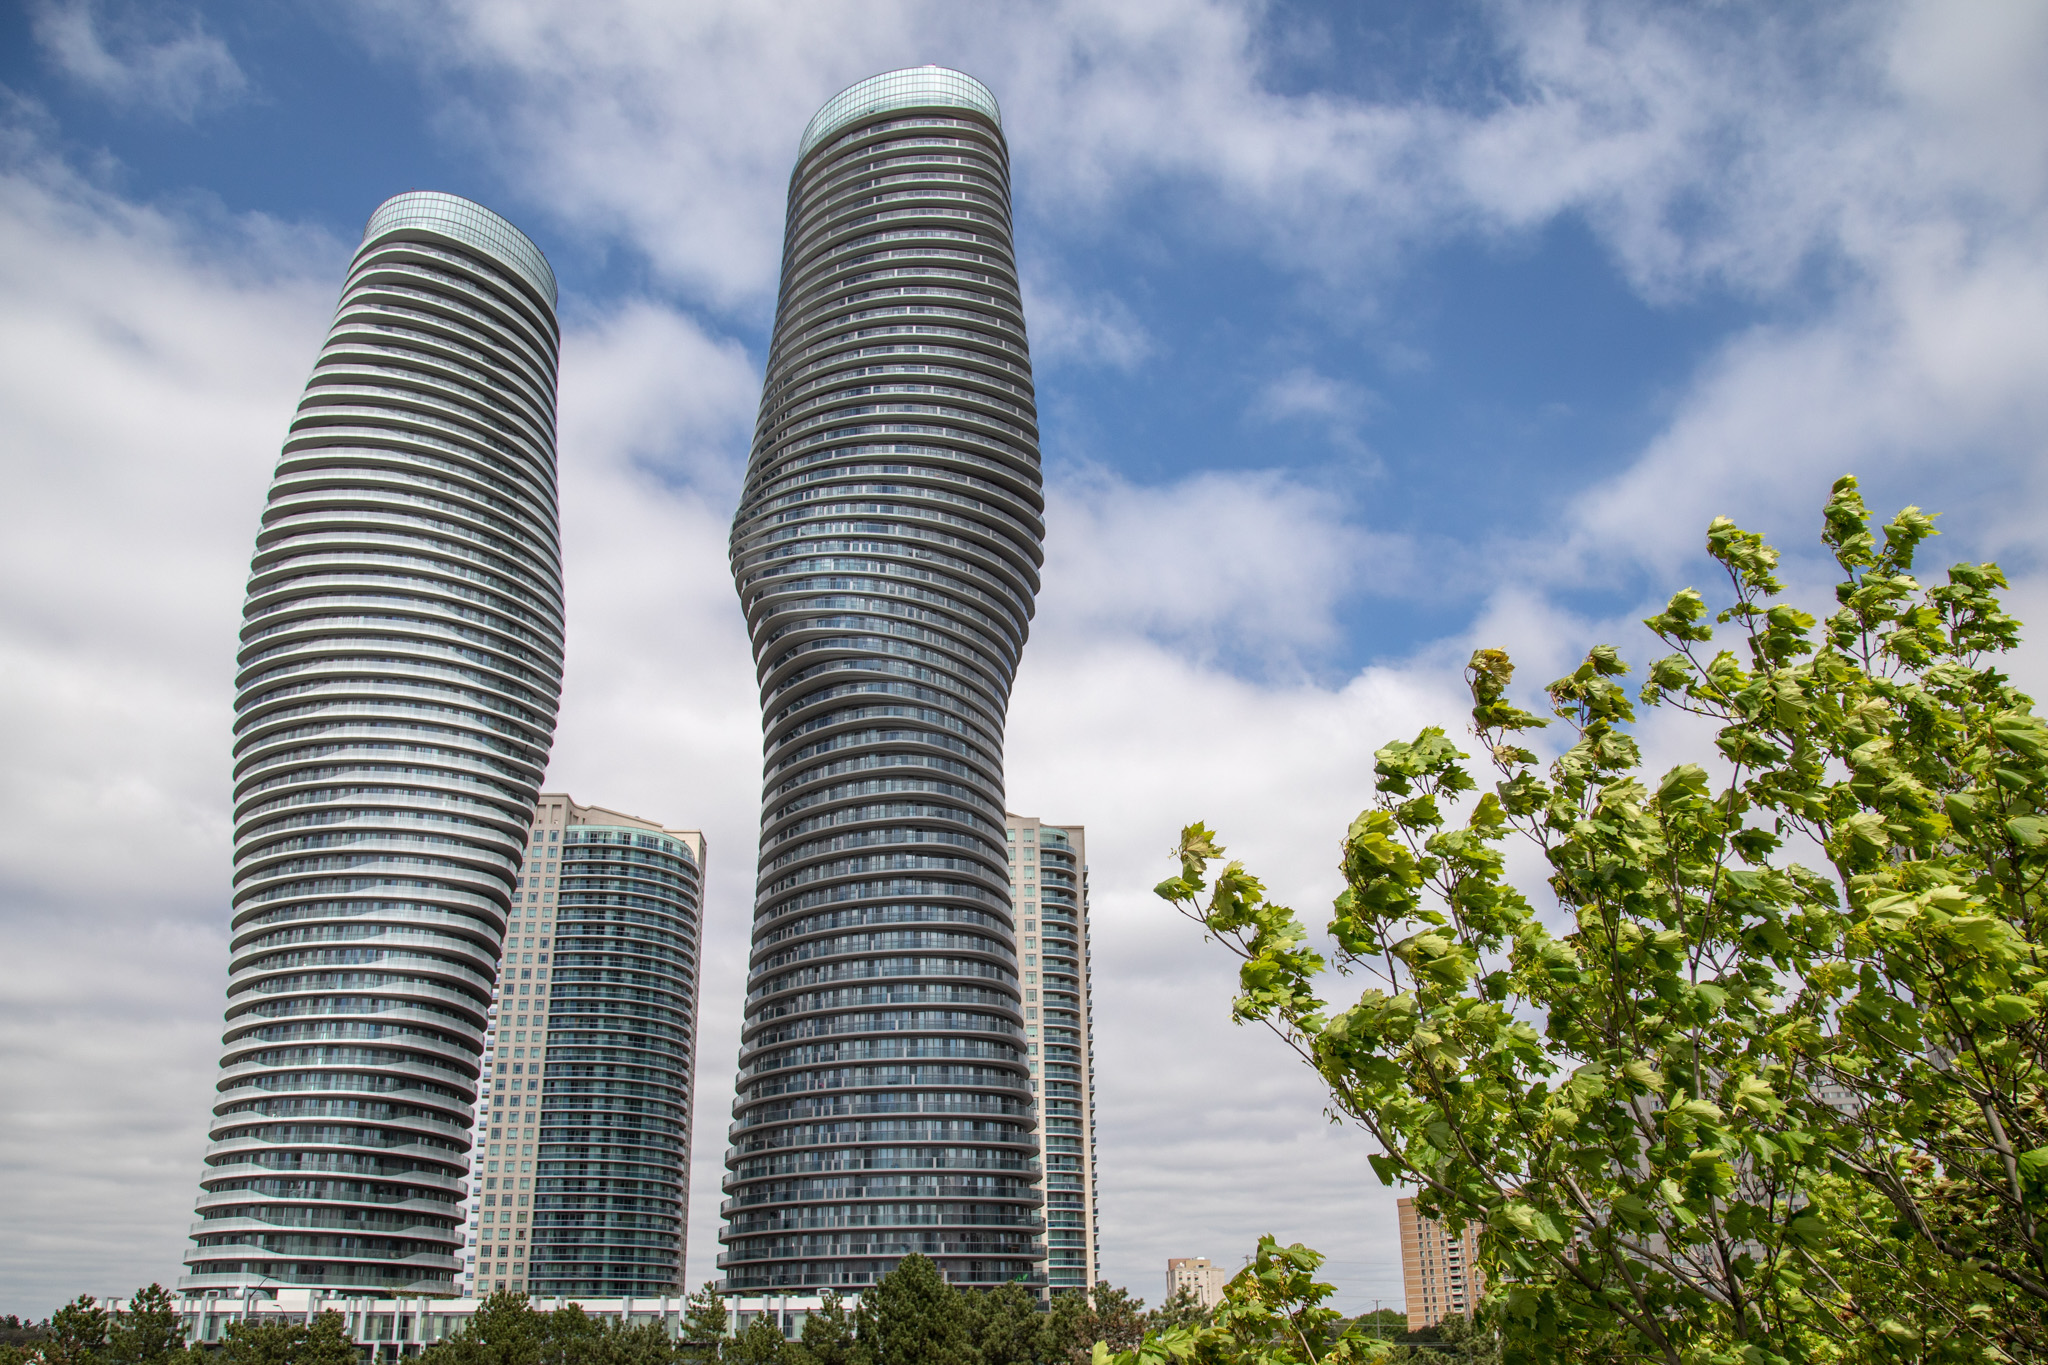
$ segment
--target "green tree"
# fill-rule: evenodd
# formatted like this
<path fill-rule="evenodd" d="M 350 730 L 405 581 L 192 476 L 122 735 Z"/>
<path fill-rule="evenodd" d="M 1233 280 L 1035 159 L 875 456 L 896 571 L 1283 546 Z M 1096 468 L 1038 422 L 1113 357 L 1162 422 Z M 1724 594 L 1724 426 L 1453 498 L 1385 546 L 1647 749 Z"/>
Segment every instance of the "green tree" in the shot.
<path fill-rule="evenodd" d="M 1423 1213 L 1477 1226 L 1507 1348 L 1516 1357 L 1717 1360 L 1907 1359 L 1927 1337 L 1868 1276 L 1887 1264 L 1918 1267 L 1916 1316 L 1938 1326 L 1949 1359 L 1994 1359 L 2036 1329 L 2048 1292 L 2048 1037 L 2043 885 L 2048 879 L 2048 727 L 1988 659 L 2018 642 L 1995 565 L 1957 564 L 1931 589 L 1910 573 L 1932 521 L 1911 507 L 1876 534 L 1851 478 L 1829 501 L 1822 537 L 1844 574 L 1825 622 L 1781 602 L 1775 550 L 1722 518 L 1708 530 L 1708 551 L 1728 572 L 1730 599 L 1710 624 L 1703 595 L 1688 588 L 1646 624 L 1669 648 L 1633 702 L 1618 680 L 1629 667 L 1606 645 L 1547 691 L 1571 744 L 1546 766 L 1522 738 L 1547 722 L 1511 704 L 1507 656 L 1481 649 L 1468 666 L 1476 744 L 1496 772 L 1484 793 L 1441 728 L 1378 751 L 1376 799 L 1343 838 L 1335 969 L 1368 979 L 1355 1005 L 1333 1008 L 1318 995 L 1331 968 L 1297 919 L 1236 862 L 1207 878 L 1224 851 L 1200 824 L 1183 831 L 1180 875 L 1158 889 L 1242 957 L 1237 1017 L 1268 1023 L 1322 1075 L 1336 1105 L 1373 1136 L 1380 1178 L 1414 1183 Z M 1637 704 L 1685 713 L 1713 729 L 1711 752 L 1650 777 L 1630 731 Z M 1504 840 L 1520 837 L 1548 864 L 1543 913 L 1507 879 Z"/>
<path fill-rule="evenodd" d="M 111 1318 L 107 1357 L 115 1365 L 164 1365 L 168 1362 L 182 1361 L 187 1354 L 184 1326 L 173 1305 L 170 1295 L 157 1283 L 136 1291 L 126 1310 Z"/>
<path fill-rule="evenodd" d="M 327 1309 L 316 1315 L 303 1331 L 291 1365 L 356 1365 L 361 1353 L 352 1338 L 348 1335 L 343 1314 Z"/>
<path fill-rule="evenodd" d="M 1190 1361 L 1202 1365 L 1357 1365 L 1381 1358 L 1388 1348 L 1326 1304 L 1335 1288 L 1314 1278 L 1323 1256 L 1299 1244 L 1283 1248 L 1270 1236 L 1262 1238 L 1252 1261 L 1230 1281 L 1207 1323 L 1169 1327 L 1148 1333 L 1132 1348 L 1117 1352 L 1105 1343 L 1093 1349 L 1096 1365 L 1163 1365 L 1170 1361 Z"/>
<path fill-rule="evenodd" d="M 1083 1321 L 1090 1316 L 1089 1295 L 1084 1289 L 1069 1289 L 1052 1294 L 1040 1328 L 1038 1354 L 1046 1362 L 1087 1361 L 1092 1355 L 1093 1339 Z"/>
<path fill-rule="evenodd" d="M 522 1292 L 499 1291 L 487 1296 L 467 1322 L 420 1353 L 421 1365 L 540 1365 L 548 1342 L 550 1315 L 533 1309 Z M 277 1365 L 272 1361 L 251 1362 L 246 1365 Z"/>
<path fill-rule="evenodd" d="M 109 1313 L 90 1295 L 82 1295 L 53 1313 L 47 1325 L 48 1336 L 38 1347 L 41 1360 L 47 1365 L 93 1365 L 104 1360 L 110 1341 L 111 1322 Z"/>
<path fill-rule="evenodd" d="M 362 1353 L 348 1335 L 343 1315 L 330 1309 L 317 1315 L 311 1323 L 283 1319 L 237 1320 L 229 1323 L 220 1348 L 220 1365 L 355 1365 Z"/>
<path fill-rule="evenodd" d="M 973 1344 L 969 1338 L 967 1305 L 930 1259 L 915 1254 L 908 1256 L 861 1295 L 856 1312 L 857 1336 L 876 1365 L 961 1365 L 972 1360 Z"/>
<path fill-rule="evenodd" d="M 563 1361 L 583 1365 L 586 1361 L 596 1365 L 668 1365 L 677 1358 L 677 1347 L 660 1324 L 651 1322 L 629 1325 L 616 1320 L 605 1320 L 584 1355 L 563 1355 Z M 563 1308 L 552 1315 L 558 1320 L 571 1310 Z M 559 1343 L 565 1339 L 558 1331 L 553 1340 Z"/>
<path fill-rule="evenodd" d="M 1187 1286 L 1183 1285 L 1174 1289 L 1158 1307 L 1145 1315 L 1145 1330 L 1149 1332 L 1182 1327 L 1196 1327 L 1207 1325 L 1211 1317 L 1211 1310 L 1203 1305 L 1198 1296 Z"/>
<path fill-rule="evenodd" d="M 271 1318 L 255 1319 L 240 1318 L 229 1322 L 223 1334 L 219 1358 L 222 1365 L 298 1365 L 297 1353 L 305 1331 L 304 1323 Z"/>
<path fill-rule="evenodd" d="M 1144 1310 L 1144 1301 L 1121 1288 L 1100 1281 L 1090 1290 L 1067 1290 L 1053 1296 L 1039 1333 L 1039 1356 L 1047 1362 L 1065 1361 L 1080 1365 L 1092 1360 L 1098 1344 L 1111 1353 L 1131 1351 L 1143 1340 L 1149 1328 L 1159 1325 Z"/>
<path fill-rule="evenodd" d="M 1383 1308 L 1358 1316 L 1354 1321 L 1354 1325 L 1378 1338 L 1390 1340 L 1408 1331 L 1408 1317 L 1403 1309 Z"/>
<path fill-rule="evenodd" d="M 1133 1350 L 1145 1335 L 1147 1321 L 1144 1311 L 1144 1300 L 1119 1287 L 1098 1280 L 1088 1297 L 1088 1310 L 1081 1319 L 1084 1332 L 1089 1342 L 1102 1345 L 1112 1352 Z"/>
<path fill-rule="evenodd" d="M 1500 1335 L 1490 1313 L 1482 1313 L 1476 1319 L 1454 1314 L 1433 1326 L 1412 1332 L 1403 1331 L 1401 1341 L 1392 1347 L 1385 1358 L 1385 1365 L 1497 1365 L 1502 1356 Z"/>
<path fill-rule="evenodd" d="M 531 1315 L 531 1331 L 540 1365 L 583 1365 L 588 1362 L 610 1361 L 613 1352 L 607 1329 L 618 1324 L 592 1318 L 579 1305 L 571 1304 L 554 1311 L 532 1309 L 529 1302 L 526 1309 Z"/>
<path fill-rule="evenodd" d="M 551 1312 L 534 1309 L 522 1293 L 502 1291 L 490 1295 L 466 1324 L 422 1352 L 422 1365 L 670 1365 L 680 1350 L 657 1323 L 628 1324 L 614 1319 L 594 1319 L 575 1303 Z M 316 1365 L 342 1365 L 323 1360 Z"/>
<path fill-rule="evenodd" d="M 724 1365 L 783 1365 L 789 1354 L 789 1346 L 780 1328 L 769 1314 L 761 1314 L 751 1319 L 723 1349 Z"/>
<path fill-rule="evenodd" d="M 849 1313 L 837 1292 L 829 1288 L 822 1291 L 820 1308 L 807 1314 L 798 1342 L 792 1344 L 790 1350 L 791 1365 L 867 1365 L 868 1358 L 856 1338 L 854 1314 Z"/>
<path fill-rule="evenodd" d="M 723 1345 L 728 1339 L 728 1314 L 723 1298 L 718 1294 L 715 1283 L 707 1281 L 687 1299 L 684 1320 L 677 1350 L 678 1359 L 689 1365 L 717 1365 Z"/>
<path fill-rule="evenodd" d="M 969 1335 L 975 1348 L 979 1365 L 1039 1365 L 1041 1358 L 1041 1331 L 1044 1319 L 1035 1296 L 1020 1284 L 1013 1281 L 987 1290 L 963 1290 L 962 1294 L 967 1313 Z"/>

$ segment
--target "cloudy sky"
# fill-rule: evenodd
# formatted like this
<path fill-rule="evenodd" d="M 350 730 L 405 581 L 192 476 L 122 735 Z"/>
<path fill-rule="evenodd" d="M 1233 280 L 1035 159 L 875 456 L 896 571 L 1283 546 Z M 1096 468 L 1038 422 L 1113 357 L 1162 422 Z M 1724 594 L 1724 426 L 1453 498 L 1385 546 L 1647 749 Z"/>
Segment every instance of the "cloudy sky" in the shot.
<path fill-rule="evenodd" d="M 260 6 L 33 0 L 0 11 L 0 1285 L 0 1313 L 176 1275 L 198 1169 L 224 986 L 232 645 L 249 545 L 276 450 L 366 215 L 394 191 L 444 188 L 498 208 L 544 247 L 563 283 L 562 489 L 571 621 L 568 683 L 550 787 L 708 833 L 711 857 L 690 1278 L 714 1275 L 717 1189 L 740 1006 L 760 749 L 750 666 L 723 554 L 771 320 L 785 185 L 799 130 L 824 98 L 871 72 L 933 60 L 974 72 L 998 93 L 1009 135 L 1050 502 L 1046 588 L 1013 705 L 1011 808 L 1090 829 L 1105 1274 L 1155 1300 L 1169 1254 L 1238 1261 L 1264 1231 L 1326 1250 L 1346 1308 L 1401 1298 L 1393 1197 L 1276 1042 L 1227 1023 L 1231 964 L 1149 895 L 1180 823 L 1204 817 L 1314 919 L 1334 889 L 1334 840 L 1368 796 L 1371 750 L 1430 721 L 1459 722 L 1457 666 L 1476 643 L 1508 646 L 1540 682 L 1600 638 L 1648 655 L 1637 617 L 1676 586 L 1707 581 L 1700 531 L 1724 512 L 1795 547 L 1792 577 L 1810 594 L 1827 580 L 1808 552 L 1828 482 L 1852 469 L 1884 510 L 1910 501 L 1946 513 L 1935 558 L 1998 558 L 2026 615 L 2048 604 L 2048 7 L 2032 0 L 1849 4 L 1107 0 L 675 3 L 671 0 L 333 0 Z"/>

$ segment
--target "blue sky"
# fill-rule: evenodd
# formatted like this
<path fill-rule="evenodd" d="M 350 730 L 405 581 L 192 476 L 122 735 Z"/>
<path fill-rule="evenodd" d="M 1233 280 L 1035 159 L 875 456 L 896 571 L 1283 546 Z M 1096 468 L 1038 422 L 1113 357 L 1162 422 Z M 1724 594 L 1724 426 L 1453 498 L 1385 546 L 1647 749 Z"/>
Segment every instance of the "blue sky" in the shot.
<path fill-rule="evenodd" d="M 1026 153 L 1017 176 L 1020 238 L 1037 277 L 1115 304 L 1112 316 L 1144 345 L 1142 363 L 1048 365 L 1043 405 L 1048 461 L 1097 465 L 1144 484 L 1168 482 L 1193 470 L 1278 469 L 1355 508 L 1376 531 L 1415 536 L 1442 553 L 1553 516 L 1576 489 L 1622 467 L 1665 420 L 1687 377 L 1732 330 L 1784 309 L 1713 278 L 1649 301 L 1616 271 L 1611 249 L 1574 213 L 1507 233 L 1462 223 L 1362 252 L 1371 262 L 1339 287 L 1256 250 L 1256 220 L 1216 212 L 1209 187 L 1183 174 L 1164 176 L 1144 194 L 1079 215 L 1032 194 L 1043 171 Z M 190 79 L 189 117 L 169 117 L 52 69 L 50 33 L 71 10 L 14 12 L 0 81 L 41 103 L 55 124 L 54 145 L 99 167 L 109 187 L 134 200 L 271 218 L 324 231 L 344 253 L 368 206 L 399 188 L 440 187 L 494 204 L 528 228 L 555 262 L 572 316 L 599 317 L 626 299 L 659 299 L 760 356 L 773 315 L 760 283 L 730 298 L 660 274 L 628 233 L 576 230 L 541 185 L 508 180 L 458 124 L 522 97 L 487 69 L 420 71 L 366 32 L 375 22 L 320 7 L 227 8 L 183 14 L 91 9 L 99 43 L 112 53 L 203 35 L 234 64 Z M 1438 98 L 1472 111 L 1496 106 L 1515 77 L 1486 38 L 1486 6 L 1407 4 L 1380 6 L 1279 6 L 1246 15 L 1262 87 L 1300 97 Z M 1462 580 L 1423 593 L 1411 578 L 1390 589 L 1361 577 L 1337 638 L 1306 662 L 1327 673 L 1406 653 L 1473 608 L 1481 584 Z M 777 222 L 755 215 L 753 256 L 774 251 Z M 966 63 L 943 34 L 930 55 Z"/>
<path fill-rule="evenodd" d="M 1347 1307 L 1400 1297 L 1391 1198 L 1365 1171 L 1363 1137 L 1322 1124 L 1317 1091 L 1263 1037 L 1228 1026 L 1229 966 L 1148 896 L 1179 823 L 1206 817 L 1313 918 L 1334 887 L 1330 843 L 1362 802 L 1376 745 L 1458 713 L 1457 666 L 1475 644 L 1506 644 L 1540 681 L 1599 638 L 1640 653 L 1643 608 L 1703 576 L 1701 529 L 1724 512 L 1786 541 L 1801 591 L 1826 587 L 1807 545 L 1829 481 L 1854 469 L 1882 508 L 1910 501 L 1947 513 L 1935 557 L 1999 557 L 2024 617 L 2043 593 L 2048 320 L 2048 11 L 2026 0 L 1684 5 L 1571 0 L 1325 5 L 1193 0 L 699 4 L 522 0 L 244 5 L 38 0 L 0 12 L 0 453 L 13 494 L 0 547 L 0 708 L 12 761 L 0 805 L 0 929 L 17 965 L 0 1000 L 0 1179 L 0 1312 L 174 1275 L 198 1161 L 224 965 L 229 660 L 250 535 L 277 444 L 364 218 L 388 194 L 419 186 L 464 193 L 506 213 L 545 248 L 563 284 L 562 466 L 571 623 L 568 692 L 549 785 L 709 834 L 713 868 L 690 1275 L 712 1275 L 721 1123 L 736 1038 L 759 752 L 746 645 L 722 557 L 772 313 L 783 191 L 798 132 L 818 103 L 875 70 L 937 60 L 987 80 L 1006 110 L 1051 504 L 1045 593 L 1011 716 L 1012 807 L 1091 830 L 1106 1273 L 1153 1298 L 1168 1254 L 1235 1260 L 1268 1230 L 1330 1251 Z"/>

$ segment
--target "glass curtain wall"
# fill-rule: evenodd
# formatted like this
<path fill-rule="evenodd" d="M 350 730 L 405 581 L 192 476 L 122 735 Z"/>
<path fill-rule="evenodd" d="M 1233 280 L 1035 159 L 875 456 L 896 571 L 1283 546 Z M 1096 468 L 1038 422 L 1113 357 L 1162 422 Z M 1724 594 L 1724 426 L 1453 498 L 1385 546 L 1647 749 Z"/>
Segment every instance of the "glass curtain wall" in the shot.
<path fill-rule="evenodd" d="M 536 1295 L 653 1296 L 683 1292 L 696 1009 L 701 839 L 689 834 L 602 823 L 602 816 L 562 831 L 560 892 L 547 1031 L 529 1287 Z"/>
<path fill-rule="evenodd" d="M 1044 1283 L 1037 1117 L 1030 1086 L 1004 833 L 1003 739 L 1008 697 L 1038 591 L 1043 508 L 1033 390 L 1012 246 L 1007 150 L 994 97 L 971 76 L 927 66 L 871 78 L 834 97 L 805 130 L 790 188 L 781 292 L 757 432 L 732 542 L 733 570 L 752 636 L 763 705 L 765 766 L 761 855 L 720 1261 L 728 1291 L 868 1285 L 911 1252 L 929 1255 L 956 1284 Z"/>
<path fill-rule="evenodd" d="M 240 639 L 233 752 L 235 840 L 229 978 L 223 1053 L 184 1289 L 307 1286 L 365 1294 L 452 1294 L 462 1239 L 457 1206 L 468 1161 L 485 1026 L 526 832 L 553 739 L 564 651 L 555 472 L 556 289 L 545 259 L 526 237 L 490 210 L 450 195 L 411 192 L 388 201 L 372 216 L 283 448 L 257 536 Z"/>

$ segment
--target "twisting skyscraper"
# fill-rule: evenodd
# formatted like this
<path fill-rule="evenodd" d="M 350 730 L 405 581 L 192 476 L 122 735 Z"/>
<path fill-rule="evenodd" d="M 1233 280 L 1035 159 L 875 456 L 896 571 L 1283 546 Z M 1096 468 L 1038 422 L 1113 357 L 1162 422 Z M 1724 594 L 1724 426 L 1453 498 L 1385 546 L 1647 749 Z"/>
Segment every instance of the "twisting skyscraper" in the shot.
<path fill-rule="evenodd" d="M 910 1252 L 929 1254 L 955 1283 L 1043 1282 L 1036 1109 L 1027 1062 L 1006 853 L 1002 748 L 1008 695 L 1038 589 L 1043 507 L 1032 383 L 1012 247 L 1007 149 L 994 96 L 976 80 L 935 66 L 876 75 L 833 97 L 805 129 L 791 182 L 779 306 L 731 558 L 757 661 L 764 720 L 763 835 L 720 1261 L 728 1290 L 868 1284 Z"/>
<path fill-rule="evenodd" d="M 452 1292 L 462 1240 L 456 1208 L 468 1160 L 486 1020 L 517 875 L 555 725 L 564 651 L 555 471 L 556 287 L 549 265 L 526 236 L 486 208 L 446 194 L 407 193 L 373 214 L 283 448 L 257 538 L 238 652 L 231 957 L 224 1048 L 185 1288 L 301 1285 L 368 1292 Z"/>

